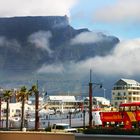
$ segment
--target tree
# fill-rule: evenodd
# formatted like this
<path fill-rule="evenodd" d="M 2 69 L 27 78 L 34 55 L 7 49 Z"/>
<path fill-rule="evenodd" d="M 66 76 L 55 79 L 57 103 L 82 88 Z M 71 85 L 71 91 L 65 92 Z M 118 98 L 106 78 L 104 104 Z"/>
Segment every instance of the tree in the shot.
<path fill-rule="evenodd" d="M 0 88 L 0 129 L 2 127 L 1 118 L 1 103 L 3 95 L 3 90 L 4 89 Z"/>
<path fill-rule="evenodd" d="M 10 129 L 9 128 L 9 100 L 12 95 L 12 94 L 11 90 L 5 90 L 3 96 L 7 104 L 6 107 L 6 130 Z"/>
<path fill-rule="evenodd" d="M 22 86 L 20 90 L 17 94 L 19 94 L 17 96 L 19 101 L 23 102 L 22 103 L 21 112 L 21 125 L 20 130 L 22 131 L 23 128 L 25 123 L 24 124 L 25 116 L 24 114 L 25 110 L 24 112 L 25 108 L 25 102 L 27 98 L 29 93 L 26 87 L 24 86 Z"/>
<path fill-rule="evenodd" d="M 39 101 L 39 97 L 38 84 L 37 85 L 33 85 L 31 89 L 29 90 L 30 94 L 34 93 L 35 95 L 35 130 L 37 131 L 39 127 L 39 118 L 38 111 Z"/>

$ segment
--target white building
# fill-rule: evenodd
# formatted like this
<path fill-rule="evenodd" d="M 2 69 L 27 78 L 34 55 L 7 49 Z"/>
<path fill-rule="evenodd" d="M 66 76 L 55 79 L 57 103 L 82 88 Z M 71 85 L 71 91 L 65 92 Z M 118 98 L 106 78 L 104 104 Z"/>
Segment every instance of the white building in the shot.
<path fill-rule="evenodd" d="M 110 106 L 110 100 L 107 99 L 103 97 L 94 97 L 97 103 L 97 105 L 106 106 Z"/>
<path fill-rule="evenodd" d="M 106 105 L 106 107 L 109 106 L 110 106 L 110 100 L 107 99 L 103 97 L 99 97 L 95 96 L 96 97 L 92 97 L 93 103 L 93 107 L 98 107 L 96 106 L 101 107 L 105 107 Z M 88 105 L 89 99 L 89 97 L 86 97 L 85 102 L 86 105 Z"/>
<path fill-rule="evenodd" d="M 113 88 L 112 91 L 112 97 L 111 104 L 115 107 L 119 107 L 119 106 L 121 103 L 136 102 L 140 101 L 140 83 L 134 80 L 128 79 L 121 79 L 119 80 L 115 83 Z"/>
<path fill-rule="evenodd" d="M 65 95 L 63 96 L 57 95 L 55 96 L 48 96 L 45 98 L 46 108 L 50 109 L 54 109 L 58 110 L 56 109 L 61 110 L 66 109 L 70 110 L 68 109 L 73 109 L 78 108 L 83 101 L 76 100 L 76 97 L 74 96 L 69 96 L 71 95 L 65 96 Z"/>
<path fill-rule="evenodd" d="M 21 102 L 17 102 L 19 103 L 9 103 L 9 117 L 18 116 L 21 114 L 21 105 L 22 107 Z M 1 113 L 2 117 L 5 117 L 6 115 L 6 111 L 7 113 L 6 109 L 7 105 L 6 102 L 2 102 L 1 111 L 2 109 L 2 115 Z M 34 110 L 34 106 L 28 105 L 29 104 L 25 104 L 25 112 L 28 111 Z"/>
<path fill-rule="evenodd" d="M 28 102 L 28 104 L 33 105 L 35 105 L 35 97 L 33 96 L 34 97 L 29 97 Z M 42 105 L 43 103 L 43 97 L 39 97 L 39 105 Z"/>

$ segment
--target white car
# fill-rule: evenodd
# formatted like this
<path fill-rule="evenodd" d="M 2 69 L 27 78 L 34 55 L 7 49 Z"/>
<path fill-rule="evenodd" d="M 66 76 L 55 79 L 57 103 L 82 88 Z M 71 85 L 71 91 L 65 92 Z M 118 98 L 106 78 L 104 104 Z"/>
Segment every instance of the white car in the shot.
<path fill-rule="evenodd" d="M 68 125 L 70 124 L 60 123 L 55 123 L 57 124 L 53 124 L 51 131 L 52 132 L 71 132 L 75 133 L 79 131 L 75 128 L 72 128 Z"/>

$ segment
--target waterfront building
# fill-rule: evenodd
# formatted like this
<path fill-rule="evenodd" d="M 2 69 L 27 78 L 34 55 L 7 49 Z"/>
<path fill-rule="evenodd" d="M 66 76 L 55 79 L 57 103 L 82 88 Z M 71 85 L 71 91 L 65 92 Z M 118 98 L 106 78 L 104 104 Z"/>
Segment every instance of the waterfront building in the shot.
<path fill-rule="evenodd" d="M 107 99 L 103 97 L 97 97 L 95 96 L 94 98 L 97 105 L 99 105 L 101 107 L 105 107 L 110 106 L 110 100 Z"/>
<path fill-rule="evenodd" d="M 45 97 L 45 101 L 44 101 L 46 105 L 45 106 L 46 108 L 51 109 L 60 110 L 62 111 L 66 109 L 66 110 L 70 110 L 75 109 L 80 107 L 83 102 L 83 100 L 77 100 L 75 96 L 65 95 L 61 96 L 63 95 L 50 96 L 52 95 Z"/>
<path fill-rule="evenodd" d="M 112 98 L 111 103 L 114 107 L 118 108 L 121 103 L 127 103 L 136 102 L 140 101 L 140 83 L 134 80 L 130 79 L 121 79 L 117 81 L 114 85 L 112 91 Z"/>
<path fill-rule="evenodd" d="M 93 106 L 93 108 L 100 107 L 98 108 L 110 107 L 110 100 L 107 99 L 103 97 L 99 97 L 95 96 L 96 97 L 92 97 L 93 104 L 92 102 Z M 88 107 L 89 105 L 89 97 L 86 97 L 84 101 L 85 106 Z"/>
<path fill-rule="evenodd" d="M 22 106 L 21 102 L 16 102 L 18 103 L 9 103 L 9 117 L 20 116 L 21 114 L 21 106 Z M 6 108 L 7 106 L 6 102 L 2 102 L 1 106 L 2 104 L 1 108 L 2 112 L 1 110 L 2 114 L 1 113 L 2 117 L 6 117 L 6 112 L 7 112 Z M 27 113 L 32 111 L 30 110 L 34 110 L 34 105 L 28 105 L 26 102 L 25 105 L 25 112 L 27 112 Z"/>

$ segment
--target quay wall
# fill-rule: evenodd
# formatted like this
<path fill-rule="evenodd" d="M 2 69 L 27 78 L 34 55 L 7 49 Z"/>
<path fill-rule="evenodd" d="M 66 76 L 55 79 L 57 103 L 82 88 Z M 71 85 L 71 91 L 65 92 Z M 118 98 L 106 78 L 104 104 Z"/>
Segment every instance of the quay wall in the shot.
<path fill-rule="evenodd" d="M 79 134 L 63 133 L 57 133 L 59 132 L 55 133 L 41 132 L 30 132 L 26 131 L 28 132 L 18 131 L 19 132 L 13 131 L 0 131 L 0 140 L 140 140 L 140 136 L 135 136 L 129 135 L 131 136 L 125 135 L 91 135 Z"/>
<path fill-rule="evenodd" d="M 75 140 L 75 136 L 74 134 L 62 133 L 64 134 L 60 133 L 55 133 L 39 132 L 27 132 L 17 131 L 19 132 L 11 131 L 1 131 L 0 134 L 0 140 Z"/>

